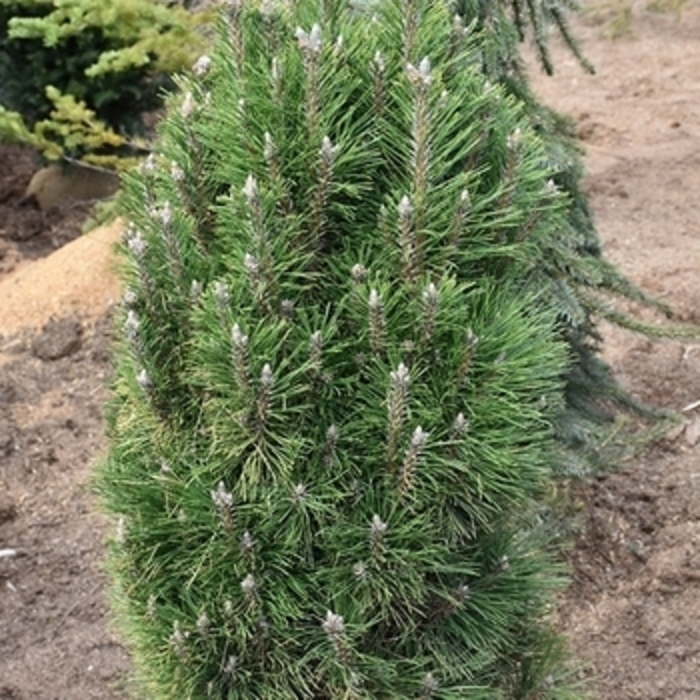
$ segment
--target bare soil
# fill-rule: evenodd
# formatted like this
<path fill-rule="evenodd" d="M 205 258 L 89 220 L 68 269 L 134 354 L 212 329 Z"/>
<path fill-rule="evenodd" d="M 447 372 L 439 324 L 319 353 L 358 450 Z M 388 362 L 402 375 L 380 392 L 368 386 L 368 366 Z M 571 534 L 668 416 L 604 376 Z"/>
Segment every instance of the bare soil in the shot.
<path fill-rule="evenodd" d="M 109 374 L 110 312 L 119 290 L 109 272 L 111 244 L 118 234 L 118 227 L 89 238 L 77 236 L 85 212 L 73 209 L 43 213 L 22 196 L 37 163 L 21 148 L 0 146 L 0 700 L 113 700 L 127 696 L 129 659 L 109 628 L 105 600 L 106 580 L 101 568 L 108 525 L 96 511 L 89 485 L 92 469 L 104 449 L 102 411 Z M 700 404 L 700 360 L 700 341 L 652 341 L 604 325 L 606 354 L 621 382 L 643 400 L 682 412 L 685 421 L 665 438 L 612 473 L 596 478 L 578 492 L 581 528 L 570 554 L 573 581 L 559 608 L 557 621 L 583 665 L 593 696 L 605 700 L 697 700 L 700 696 Z M 574 23 L 584 50 L 599 72 L 588 77 L 562 48 L 555 53 L 556 76 L 536 76 L 535 87 L 546 101 L 575 120 L 586 151 L 586 186 L 607 253 L 633 281 L 673 306 L 678 320 L 700 323 L 700 38 L 700 1 L 689 0 L 680 13 L 657 13 L 633 3 L 628 34 L 613 41 L 592 14 Z"/>

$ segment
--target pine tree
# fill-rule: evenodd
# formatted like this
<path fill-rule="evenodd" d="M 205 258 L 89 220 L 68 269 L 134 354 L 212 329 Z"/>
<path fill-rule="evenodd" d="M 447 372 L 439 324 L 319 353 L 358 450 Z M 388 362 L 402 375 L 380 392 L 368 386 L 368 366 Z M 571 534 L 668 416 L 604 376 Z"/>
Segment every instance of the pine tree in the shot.
<path fill-rule="evenodd" d="M 155 698 L 571 698 L 558 675 L 558 644 L 543 620 L 559 575 L 539 509 L 559 457 L 551 425 L 561 413 L 567 358 L 545 256 L 566 229 L 568 201 L 554 183 L 545 148 L 525 105 L 484 72 L 484 57 L 497 51 L 495 34 L 466 25 L 445 6 L 425 0 L 382 0 L 370 9 L 302 0 L 292 6 L 228 7 L 214 55 L 200 58 L 165 118 L 155 155 L 126 180 L 125 205 L 131 224 L 124 243 L 127 289 L 120 314 L 121 334 L 110 420 L 111 452 L 98 474 L 98 489 L 121 525 L 111 553 L 117 607 L 146 691 Z"/>

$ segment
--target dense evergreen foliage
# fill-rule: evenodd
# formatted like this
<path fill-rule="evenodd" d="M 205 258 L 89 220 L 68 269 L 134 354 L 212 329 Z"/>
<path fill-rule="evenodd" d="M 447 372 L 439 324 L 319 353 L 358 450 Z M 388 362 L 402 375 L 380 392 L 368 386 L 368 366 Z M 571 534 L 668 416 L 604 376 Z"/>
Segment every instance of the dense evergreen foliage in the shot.
<path fill-rule="evenodd" d="M 570 224 L 570 199 L 558 188 L 548 140 L 537 133 L 529 106 L 489 70 L 489 57 L 499 58 L 501 36 L 442 5 L 420 0 L 382 0 L 369 8 L 303 0 L 291 6 L 229 4 L 213 56 L 201 58 L 172 101 L 154 155 L 127 179 L 124 200 L 131 223 L 125 241 L 127 290 L 120 316 L 121 334 L 110 420 L 111 450 L 97 478 L 102 498 L 121 523 L 112 554 L 116 603 L 146 690 L 161 698 L 571 698 L 557 666 L 559 647 L 544 620 L 558 578 L 541 504 L 559 459 L 553 425 L 562 415 L 569 354 L 564 341 L 558 263 Z"/>

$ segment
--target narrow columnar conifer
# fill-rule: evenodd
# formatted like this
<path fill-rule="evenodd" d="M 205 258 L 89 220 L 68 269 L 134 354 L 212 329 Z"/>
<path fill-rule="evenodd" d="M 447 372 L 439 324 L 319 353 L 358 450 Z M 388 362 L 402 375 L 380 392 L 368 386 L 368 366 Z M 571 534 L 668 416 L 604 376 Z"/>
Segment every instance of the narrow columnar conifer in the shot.
<path fill-rule="evenodd" d="M 493 37 L 439 3 L 422 0 L 380 0 L 369 7 L 303 0 L 294 3 L 228 4 L 214 51 L 200 59 L 171 102 L 154 155 L 125 182 L 125 207 L 130 221 L 123 244 L 126 290 L 119 314 L 120 335 L 109 420 L 110 452 L 98 475 L 98 488 L 120 525 L 111 549 L 115 604 L 145 694 L 154 698 L 294 699 L 573 698 L 557 666 L 559 647 L 545 620 L 552 594 L 560 581 L 540 503 L 559 459 L 552 428 L 563 407 L 563 380 L 569 359 L 551 292 L 552 277 L 540 262 L 567 220 L 567 199 L 553 183 L 547 152 L 522 103 L 485 75 L 483 63 Z"/>

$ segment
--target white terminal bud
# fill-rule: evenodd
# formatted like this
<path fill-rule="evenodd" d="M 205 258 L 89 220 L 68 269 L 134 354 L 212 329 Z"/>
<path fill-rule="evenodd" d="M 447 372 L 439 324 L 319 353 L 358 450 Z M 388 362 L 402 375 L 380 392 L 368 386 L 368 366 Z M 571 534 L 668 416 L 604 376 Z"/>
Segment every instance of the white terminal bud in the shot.
<path fill-rule="evenodd" d="M 406 66 L 406 69 L 410 82 L 416 85 L 427 87 L 432 83 L 431 66 L 429 58 L 426 56 L 421 61 L 417 67 L 409 62 Z"/>
<path fill-rule="evenodd" d="M 258 195 L 258 188 L 257 181 L 253 175 L 249 174 L 247 178 L 244 186 L 241 191 L 246 198 L 249 205 L 254 202 Z"/>
<path fill-rule="evenodd" d="M 410 373 L 408 368 L 402 361 L 395 371 L 390 372 L 390 377 L 392 385 L 399 388 L 407 388 L 410 382 Z"/>
<path fill-rule="evenodd" d="M 197 280 L 192 280 L 190 287 L 190 299 L 193 301 L 197 301 L 200 297 L 203 291 L 203 286 L 201 282 Z"/>
<path fill-rule="evenodd" d="M 360 283 L 366 281 L 368 272 L 366 267 L 360 263 L 356 263 L 351 269 L 351 276 L 354 282 Z"/>
<path fill-rule="evenodd" d="M 312 53 L 316 55 L 320 53 L 322 45 L 322 34 L 320 25 L 314 24 L 309 34 L 298 26 L 295 32 L 295 36 L 302 51 Z"/>
<path fill-rule="evenodd" d="M 191 92 L 187 92 L 184 97 L 180 107 L 180 112 L 183 118 L 188 120 L 194 111 L 196 106 L 193 94 Z"/>
<path fill-rule="evenodd" d="M 256 580 L 252 574 L 248 574 L 241 582 L 240 586 L 242 590 L 247 597 L 251 597 L 256 593 L 257 589 L 257 584 Z"/>
<path fill-rule="evenodd" d="M 215 506 L 220 510 L 230 510 L 233 505 L 233 494 L 227 490 L 222 480 L 220 481 L 217 487 L 217 489 L 210 492 L 211 498 Z"/>
<path fill-rule="evenodd" d="M 426 288 L 423 292 L 422 296 L 425 303 L 432 306 L 436 305 L 439 301 L 439 294 L 437 288 L 435 284 L 431 282 Z"/>
<path fill-rule="evenodd" d="M 377 50 L 374 56 L 373 60 L 373 64 L 377 71 L 381 73 L 385 71 L 386 67 L 385 60 L 383 55 L 381 51 Z"/>
<path fill-rule="evenodd" d="M 401 219 L 404 220 L 408 219 L 413 213 L 413 207 L 409 197 L 406 195 L 404 195 L 397 206 L 397 210 Z"/>
<path fill-rule="evenodd" d="M 245 531 L 241 539 L 240 546 L 242 553 L 251 553 L 255 546 L 255 541 L 249 531 Z"/>
<path fill-rule="evenodd" d="M 229 304 L 230 300 L 230 293 L 227 286 L 223 281 L 217 280 L 214 284 L 214 294 L 217 304 L 221 307 L 225 307 Z"/>
<path fill-rule="evenodd" d="M 236 322 L 233 326 L 231 333 L 231 339 L 233 344 L 236 348 L 243 349 L 247 348 L 248 340 L 248 336 L 242 333 L 240 327 Z"/>
<path fill-rule="evenodd" d="M 459 412 L 453 423 L 452 429 L 454 433 L 457 437 L 461 437 L 465 435 L 469 427 L 469 424 L 462 412 Z"/>
<path fill-rule="evenodd" d="M 329 137 L 325 135 L 322 140 L 322 145 L 320 151 L 321 156 L 323 160 L 327 163 L 331 164 L 333 161 L 338 151 L 338 147 L 333 145 Z"/>
<path fill-rule="evenodd" d="M 267 363 L 263 366 L 260 377 L 260 382 L 263 387 L 267 389 L 272 388 L 274 381 L 273 375 L 270 364 Z"/>
<path fill-rule="evenodd" d="M 137 314 L 132 308 L 127 312 L 127 317 L 124 323 L 124 332 L 128 340 L 132 342 L 136 340 L 140 327 L 140 322 Z"/>
<path fill-rule="evenodd" d="M 336 637 L 342 634 L 345 630 L 343 617 L 332 612 L 333 611 L 328 610 L 324 622 L 321 624 L 324 630 L 329 637 Z"/>
<path fill-rule="evenodd" d="M 417 452 L 421 450 L 425 445 L 430 434 L 423 430 L 421 426 L 418 426 L 414 431 L 411 438 L 411 448 Z"/>
<path fill-rule="evenodd" d="M 238 658 L 234 655 L 230 655 L 227 659 L 226 663 L 224 666 L 223 671 L 225 675 L 232 676 L 236 673 L 238 666 Z"/>
<path fill-rule="evenodd" d="M 157 164 L 156 157 L 154 153 L 150 153 L 143 162 L 140 169 L 142 174 L 149 176 L 154 175 L 157 170 Z"/>
<path fill-rule="evenodd" d="M 249 274 L 254 277 L 258 276 L 260 269 L 260 265 L 258 260 L 251 254 L 247 253 L 244 257 L 244 266 Z"/>
<path fill-rule="evenodd" d="M 140 258 L 144 255 L 148 247 L 148 245 L 141 232 L 137 230 L 133 230 L 127 240 L 127 246 L 129 250 L 135 257 Z"/>
<path fill-rule="evenodd" d="M 381 539 L 386 532 L 388 527 L 387 523 L 381 520 L 380 515 L 374 514 L 371 521 L 370 530 L 370 536 L 373 541 Z"/>
<path fill-rule="evenodd" d="M 209 633 L 211 625 L 211 622 L 207 614 L 203 611 L 198 618 L 196 624 L 198 632 L 203 636 L 207 636 Z"/>
<path fill-rule="evenodd" d="M 179 164 L 174 161 L 171 164 L 170 172 L 173 180 L 178 183 L 184 181 L 185 175 L 184 171 Z"/>
<path fill-rule="evenodd" d="M 211 68 L 212 62 L 211 58 L 207 55 L 203 55 L 198 58 L 194 64 L 192 69 L 194 73 L 197 77 L 202 77 L 208 73 Z"/>
<path fill-rule="evenodd" d="M 152 380 L 149 374 L 146 369 L 141 369 L 137 375 L 136 380 L 141 390 L 147 393 L 152 387 Z"/>
<path fill-rule="evenodd" d="M 276 148 L 274 142 L 270 133 L 266 131 L 264 135 L 264 157 L 267 162 L 272 161 L 274 157 L 276 152 Z"/>

